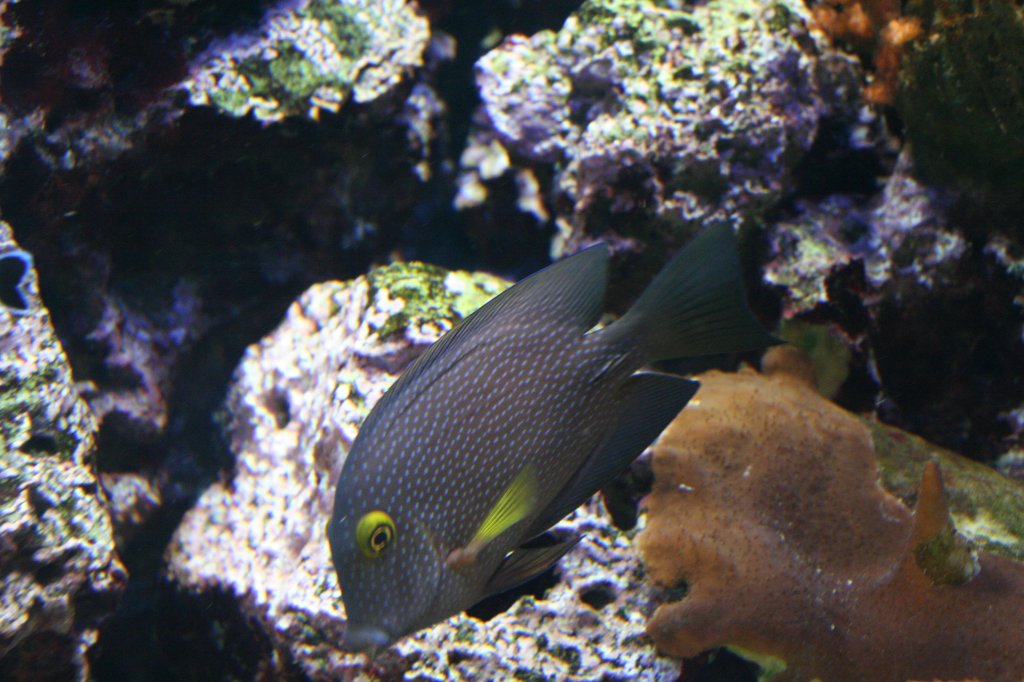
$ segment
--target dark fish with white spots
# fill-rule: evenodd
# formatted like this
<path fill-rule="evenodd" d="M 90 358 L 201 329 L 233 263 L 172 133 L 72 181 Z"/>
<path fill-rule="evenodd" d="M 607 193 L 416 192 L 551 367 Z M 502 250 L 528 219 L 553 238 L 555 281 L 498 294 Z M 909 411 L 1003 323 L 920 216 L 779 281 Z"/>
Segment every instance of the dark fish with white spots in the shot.
<path fill-rule="evenodd" d="M 348 455 L 338 483 L 328 536 L 348 618 L 344 644 L 351 650 L 373 653 L 398 639 L 454 615 L 490 595 L 506 590 L 546 570 L 578 541 L 577 537 L 547 548 L 521 548 L 522 544 L 550 528 L 622 472 L 683 408 L 699 387 L 696 382 L 670 375 L 636 370 L 654 360 L 756 349 L 776 342 L 751 315 L 745 303 L 732 229 L 712 227 L 698 236 L 664 268 L 625 316 L 602 330 L 592 330 L 603 310 L 609 251 L 601 244 L 543 269 L 497 296 L 432 345 L 390 388 L 367 417 Z"/>

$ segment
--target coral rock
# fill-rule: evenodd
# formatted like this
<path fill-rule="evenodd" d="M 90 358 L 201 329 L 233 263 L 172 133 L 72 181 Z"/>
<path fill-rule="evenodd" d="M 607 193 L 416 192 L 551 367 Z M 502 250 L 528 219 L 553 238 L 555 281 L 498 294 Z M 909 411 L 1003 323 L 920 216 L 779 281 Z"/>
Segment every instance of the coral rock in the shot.
<path fill-rule="evenodd" d="M 236 36 L 209 47 L 206 59 L 200 58 L 194 76 L 183 84 L 194 104 L 212 105 L 233 116 L 252 114 L 262 121 L 276 121 L 290 115 L 305 114 L 316 119 L 320 111 L 337 111 L 349 99 L 362 103 L 373 101 L 396 87 L 413 69 L 422 66 L 429 39 L 429 25 L 412 4 L 403 0 L 306 0 L 295 3 L 285 2 L 266 15 L 259 32 Z"/>
<path fill-rule="evenodd" d="M 937 464 L 959 471 L 955 456 L 935 448 L 926 449 L 928 462 L 911 462 L 921 483 L 914 515 L 900 496 L 884 488 L 876 451 L 893 432 L 875 431 L 865 422 L 820 397 L 806 380 L 778 371 L 763 376 L 747 369 L 737 374 L 707 373 L 697 397 L 656 443 L 652 460 L 656 480 L 649 502 L 649 522 L 638 541 L 651 578 L 658 584 L 686 595 L 659 606 L 648 627 L 660 649 L 679 656 L 693 656 L 712 647 L 729 646 L 777 673 L 773 680 L 861 680 L 952 679 L 1019 680 L 1024 674 L 1020 614 L 1024 612 L 1024 563 L 983 549 L 977 550 L 953 528 Z M 998 484 L 1012 502 L 1002 533 L 1009 542 L 989 544 L 1009 551 L 1020 539 L 1024 486 L 1001 477 Z"/>
<path fill-rule="evenodd" d="M 527 38 L 512 36 L 476 64 L 483 109 L 464 159 L 462 206 L 483 202 L 495 175 L 480 160 L 498 158 L 494 151 L 473 153 L 473 148 L 501 145 L 512 160 L 509 173 L 549 164 L 558 233 L 552 255 L 575 251 L 593 241 L 595 234 L 627 251 L 642 251 L 642 241 L 652 229 L 671 244 L 707 221 L 742 223 L 770 206 L 794 186 L 791 171 L 812 144 L 822 117 L 852 114 L 860 77 L 853 61 L 825 47 L 807 26 L 807 10 L 800 2 L 763 3 L 729 0 L 676 9 L 648 0 L 588 0 L 557 32 L 544 31 Z M 653 248 L 651 270 L 664 261 L 665 251 Z M 612 213 L 622 216 L 614 229 L 603 225 Z M 627 234 L 631 218 L 643 232 Z"/>
<path fill-rule="evenodd" d="M 89 680 L 90 660 L 101 623 L 116 607 L 128 577 L 115 552 L 112 524 L 93 468 L 95 419 L 74 388 L 70 368 L 39 297 L 31 257 L 13 243 L 8 226 L 0 222 L 0 346 L 0 586 L 0 678 L 7 680 Z"/>

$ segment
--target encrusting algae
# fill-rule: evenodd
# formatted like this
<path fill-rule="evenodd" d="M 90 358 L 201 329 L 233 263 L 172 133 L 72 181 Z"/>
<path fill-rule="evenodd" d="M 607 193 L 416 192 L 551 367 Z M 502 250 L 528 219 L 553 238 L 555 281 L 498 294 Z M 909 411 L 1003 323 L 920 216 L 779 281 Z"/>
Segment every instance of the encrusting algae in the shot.
<path fill-rule="evenodd" d="M 654 488 L 648 499 L 649 521 L 637 541 L 652 581 L 681 598 L 660 605 L 649 624 L 649 633 L 662 651 L 685 658 L 722 645 L 762 664 L 762 679 L 831 681 L 977 678 L 991 682 L 1024 680 L 1024 565 L 1018 552 L 1020 509 L 1005 506 L 990 513 L 1018 515 L 1002 519 L 1003 541 L 983 544 L 1005 553 L 1000 555 L 958 533 L 949 510 L 960 493 L 952 486 L 965 482 L 954 455 L 930 446 L 914 465 L 920 485 L 911 505 L 886 489 L 877 454 L 893 431 L 872 429 L 869 423 L 822 398 L 814 389 L 812 374 L 791 348 L 770 350 L 765 359 L 766 372 L 707 373 L 699 377 L 702 390 L 653 447 Z M 1024 485 L 992 472 L 991 487 L 1001 487 L 1018 506 L 1024 503 Z M 942 475 L 948 468 L 950 487 L 947 494 Z"/>

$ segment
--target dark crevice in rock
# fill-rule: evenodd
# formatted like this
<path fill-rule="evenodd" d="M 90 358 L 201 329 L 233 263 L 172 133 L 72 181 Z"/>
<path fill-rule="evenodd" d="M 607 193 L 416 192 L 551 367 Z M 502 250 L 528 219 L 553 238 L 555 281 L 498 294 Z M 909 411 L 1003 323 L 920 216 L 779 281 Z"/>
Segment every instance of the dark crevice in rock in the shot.
<path fill-rule="evenodd" d="M 550 231 L 546 226 L 538 230 L 534 216 L 524 214 L 516 208 L 518 193 L 513 177 L 503 178 L 494 183 L 486 210 L 455 211 L 452 206 L 455 190 L 452 176 L 442 179 L 430 193 L 435 197 L 424 207 L 427 213 L 421 220 L 431 225 L 428 232 L 421 223 L 402 238 L 403 251 L 408 257 L 426 260 L 449 268 L 486 269 L 516 279 L 531 273 L 548 262 Z M 475 63 L 506 36 L 513 34 L 531 35 L 541 30 L 561 28 L 568 16 L 580 6 L 582 0 L 528 0 L 521 2 L 502 0 L 481 3 L 428 0 L 419 3 L 430 18 L 434 30 L 447 33 L 457 40 L 455 59 L 440 65 L 435 82 L 438 92 L 447 105 L 446 134 L 439 151 L 441 157 L 457 162 L 466 146 L 474 115 L 480 104 L 475 75 Z M 493 215 L 494 206 L 501 207 L 502 215 Z M 541 177 L 541 187 L 548 183 Z M 543 177 L 545 170 L 536 169 Z"/>
<path fill-rule="evenodd" d="M 502 37 L 514 34 L 531 35 L 541 30 L 561 28 L 567 17 L 582 4 L 582 0 L 495 0 L 481 3 L 459 2 L 452 0 L 424 0 L 420 4 L 431 17 L 434 28 L 451 34 L 459 42 L 456 58 L 439 71 L 438 83 L 441 93 L 449 105 L 450 119 L 450 142 L 447 156 L 457 159 L 465 145 L 470 126 L 472 114 L 479 102 L 475 85 L 475 65 L 481 56 L 494 47 Z"/>
<path fill-rule="evenodd" d="M 589 587 L 579 594 L 581 600 L 595 610 L 600 610 L 612 603 L 617 599 L 617 594 L 615 586 L 610 583 L 599 583 Z"/>
<path fill-rule="evenodd" d="M 1005 451 L 1013 426 L 1004 416 L 1021 405 L 1020 377 L 1024 372 L 1024 346 L 1019 335 L 1024 314 L 1015 302 L 1020 290 L 1020 281 L 988 257 L 979 255 L 963 259 L 957 266 L 959 272 L 946 285 L 910 292 L 898 300 L 885 300 L 873 308 L 869 334 L 879 376 L 886 391 L 877 409 L 880 418 L 937 444 L 979 460 L 989 460 Z"/>
<path fill-rule="evenodd" d="M 28 500 L 34 514 L 37 518 L 42 516 L 48 511 L 54 507 L 54 502 L 37 488 L 33 486 L 28 488 Z"/>
<path fill-rule="evenodd" d="M 280 391 L 276 391 L 264 396 L 263 400 L 264 404 L 269 412 L 273 415 L 277 428 L 282 429 L 286 427 L 291 420 L 290 405 L 286 394 Z"/>
<path fill-rule="evenodd" d="M 47 129 L 52 131 L 68 122 L 95 114 L 116 112 L 131 115 L 161 96 L 163 90 L 186 75 L 188 55 L 202 49 L 212 38 L 247 27 L 255 29 L 269 0 L 233 0 L 211 3 L 178 3 L 161 0 L 103 0 L 96 2 L 76 2 L 72 0 L 24 0 L 5 8 L 5 25 L 19 28 L 20 35 L 8 46 L 0 72 L 0 99 L 18 116 L 38 109 L 45 112 Z"/>
<path fill-rule="evenodd" d="M 749 661 L 745 660 L 725 649 L 716 649 L 690 659 L 685 659 L 680 677 L 678 682 L 756 682 L 759 678 L 760 667 Z"/>
<path fill-rule="evenodd" d="M 612 523 L 621 530 L 630 530 L 636 527 L 639 512 L 638 508 L 640 500 L 649 493 L 653 484 L 654 477 L 648 457 L 642 457 L 634 462 L 627 471 L 616 479 L 602 490 L 605 506 L 612 518 Z"/>
<path fill-rule="evenodd" d="M 76 679 L 75 661 L 79 658 L 76 652 L 78 641 L 72 637 L 66 637 L 50 631 L 36 633 L 25 638 L 0 658 L 0 679 L 13 681 L 28 680 L 43 682 L 60 682 Z"/>
<path fill-rule="evenodd" d="M 18 447 L 21 451 L 30 454 L 38 455 L 45 454 L 52 455 L 60 452 L 60 445 L 58 439 L 53 435 L 42 431 L 34 433 Z"/>
<path fill-rule="evenodd" d="M 855 144 L 857 136 L 852 134 L 855 122 L 834 118 L 820 121 L 818 132 L 811 147 L 794 170 L 798 187 L 793 196 L 801 198 L 820 198 L 835 194 L 874 195 L 880 190 L 879 179 L 888 173 L 894 159 L 884 160 L 875 147 Z"/>

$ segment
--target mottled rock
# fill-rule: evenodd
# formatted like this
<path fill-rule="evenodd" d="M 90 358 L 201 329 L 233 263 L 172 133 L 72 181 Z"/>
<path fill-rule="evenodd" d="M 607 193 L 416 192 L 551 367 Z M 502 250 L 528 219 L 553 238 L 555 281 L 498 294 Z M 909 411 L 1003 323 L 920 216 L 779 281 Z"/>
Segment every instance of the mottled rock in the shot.
<path fill-rule="evenodd" d="M 315 119 L 321 111 L 337 111 L 349 98 L 358 103 L 370 102 L 395 88 L 415 69 L 424 65 L 424 54 L 429 42 L 429 25 L 413 3 L 402 0 L 303 0 L 281 3 L 265 15 L 258 31 L 215 42 L 197 62 L 193 75 L 183 84 L 193 104 L 210 105 L 236 117 L 250 114 L 263 121 L 276 121 L 291 115 L 307 115 Z"/>
<path fill-rule="evenodd" d="M 184 75 L 181 44 L 163 22 L 157 19 L 161 11 L 143 12 L 137 7 L 102 5 L 82 6 L 68 0 L 40 3 L 4 0 L 0 5 L 0 80 L 0 165 L 21 142 L 31 143 L 37 159 L 54 169 L 72 169 L 80 164 L 114 158 L 138 143 L 147 125 L 173 120 L 175 113 L 163 89 Z"/>
<path fill-rule="evenodd" d="M 654 488 L 648 499 L 649 523 L 637 541 L 650 575 L 668 597 L 650 621 L 649 632 L 662 650 L 691 657 L 708 648 L 726 645 L 763 665 L 764 679 L 797 680 L 1019 679 L 1024 673 L 1020 619 L 1024 601 L 1024 484 L 898 430 L 863 420 L 822 398 L 811 385 L 812 371 L 787 348 L 769 351 L 764 376 L 749 369 L 736 374 L 705 373 L 697 397 L 653 447 Z"/>
<path fill-rule="evenodd" d="M 90 657 L 102 622 L 115 609 L 128 576 L 115 553 L 112 526 L 93 467 L 96 420 L 77 393 L 66 358 L 40 300 L 31 257 L 14 243 L 7 225 L 0 222 L 0 465 L 0 678 L 16 680 L 89 680 Z"/>
<path fill-rule="evenodd" d="M 828 281 L 853 263 L 863 267 L 865 282 L 861 294 L 865 303 L 876 302 L 894 290 L 929 289 L 955 282 L 958 278 L 957 265 L 967 250 L 967 240 L 949 221 L 947 214 L 952 199 L 948 194 L 924 185 L 914 178 L 909 155 L 902 154 L 880 194 L 865 204 L 860 198 L 836 194 L 816 203 L 802 202 L 795 218 L 777 223 L 771 231 L 772 255 L 765 267 L 765 280 L 780 287 L 783 297 L 785 317 L 793 317 L 829 303 Z"/>
<path fill-rule="evenodd" d="M 686 233 L 709 221 L 742 224 L 759 215 L 794 186 L 793 169 L 813 142 L 821 119 L 831 116 L 855 117 L 860 75 L 853 61 L 831 50 L 807 27 L 807 10 L 801 2 L 762 3 L 726 0 L 677 9 L 647 0 L 588 0 L 557 32 L 544 31 L 529 37 L 513 36 L 479 60 L 477 74 L 484 112 L 471 139 L 472 146 L 503 147 L 514 169 L 542 166 L 554 176 L 546 190 L 559 233 L 552 248 L 553 255 L 573 252 L 599 237 L 629 251 L 644 251 L 644 240 L 680 242 Z M 495 151 L 463 156 L 461 206 L 486 201 L 486 190 L 494 171 L 473 160 L 499 158 Z M 657 248 L 652 261 L 662 261 L 666 254 Z"/>
<path fill-rule="evenodd" d="M 831 323 L 854 351 L 851 363 L 852 382 L 838 399 L 857 410 L 874 410 L 880 418 L 942 445 L 984 461 L 993 459 L 1018 443 L 1024 423 L 1014 417 L 1024 399 L 1017 377 L 1017 367 L 1024 367 L 1024 346 L 1020 331 L 1024 313 L 1020 303 L 1021 271 L 1016 248 L 1003 237 L 983 234 L 983 225 L 964 218 L 947 191 L 923 184 L 916 178 L 910 156 L 904 150 L 877 196 L 838 195 L 796 202 L 794 214 L 767 228 L 770 253 L 763 274 L 780 298 L 782 318 Z"/>
<path fill-rule="evenodd" d="M 122 433 L 129 433 L 140 441 L 151 439 L 163 432 L 167 424 L 169 406 L 168 395 L 182 354 L 205 332 L 208 321 L 201 312 L 202 303 L 194 286 L 181 280 L 170 294 L 168 303 L 162 310 L 143 313 L 112 292 L 102 298 L 103 310 L 95 328 L 87 335 L 92 347 L 103 355 L 104 382 L 98 384 L 91 382 L 82 387 L 82 394 L 99 421 L 116 420 Z M 139 464 L 134 458 L 129 461 L 107 461 L 108 467 L 116 470 L 131 469 Z"/>
<path fill-rule="evenodd" d="M 227 480 L 210 488 L 178 528 L 168 553 L 168 575 L 181 591 L 198 595 L 227 594 L 238 617 L 249 621 L 269 641 L 275 657 L 262 662 L 262 670 L 299 670 L 311 679 L 337 679 L 367 671 L 367 661 L 339 649 L 346 621 L 324 531 L 333 503 L 333 489 L 344 460 L 329 453 L 346 452 L 369 409 L 406 365 L 449 327 L 507 285 L 499 279 L 412 263 L 379 268 L 349 283 L 332 282 L 314 286 L 292 305 L 284 321 L 271 335 L 249 349 L 237 371 L 228 402 L 230 443 L 238 461 Z M 561 581 L 541 597 L 524 599 L 486 623 L 463 614 L 398 643 L 377 662 L 378 673 L 428 680 L 465 679 L 659 679 L 673 671 L 674 662 L 658 657 L 642 635 L 647 593 L 629 535 L 616 529 L 598 503 L 592 501 L 566 523 L 588 537 L 560 563 Z"/>

